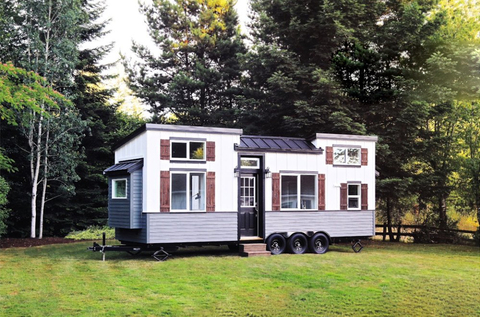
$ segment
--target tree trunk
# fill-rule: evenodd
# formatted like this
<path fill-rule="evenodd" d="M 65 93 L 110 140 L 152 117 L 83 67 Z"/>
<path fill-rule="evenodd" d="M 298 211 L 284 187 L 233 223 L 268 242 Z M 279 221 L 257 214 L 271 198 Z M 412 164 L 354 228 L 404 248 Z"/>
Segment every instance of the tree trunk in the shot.
<path fill-rule="evenodd" d="M 389 241 L 393 242 L 394 241 L 394 237 L 392 227 L 392 222 L 391 209 L 390 198 L 387 198 L 387 219 L 387 225 L 388 229 Z"/>
<path fill-rule="evenodd" d="M 48 161 L 49 139 L 50 119 L 47 119 L 46 128 L 45 126 L 46 134 L 44 150 L 44 167 L 43 184 L 43 188 L 41 200 L 40 213 L 39 236 L 40 239 L 43 238 L 43 225 L 44 209 L 48 178 L 47 174 L 48 168 Z M 51 25 L 47 29 L 45 43 L 45 50 L 44 59 L 45 63 L 44 76 L 47 76 L 48 69 L 50 40 L 51 30 Z M 52 1 L 50 0 L 48 10 L 48 20 L 51 24 L 52 21 Z"/>
<path fill-rule="evenodd" d="M 446 197 L 443 195 L 442 194 L 439 198 L 439 210 L 440 228 L 443 229 L 447 229 L 447 214 L 446 201 Z"/>
<path fill-rule="evenodd" d="M 38 187 L 38 182 L 40 169 L 41 157 L 41 139 L 43 120 L 43 114 L 39 114 L 38 127 L 36 145 L 34 142 L 34 134 L 33 136 L 34 128 L 36 123 L 32 120 L 29 133 L 30 158 L 31 176 L 32 183 L 31 196 L 31 233 L 30 237 L 35 239 L 36 235 L 36 206 Z M 41 110 L 42 112 L 44 108 L 42 103 Z"/>
<path fill-rule="evenodd" d="M 50 133 L 49 128 L 50 130 L 50 119 L 47 120 L 46 129 L 45 147 L 44 154 L 44 167 L 43 188 L 41 200 L 40 212 L 39 235 L 39 239 L 43 239 L 43 223 L 44 215 L 45 201 L 47 188 L 48 176 L 48 162 L 49 146 L 50 138 L 49 140 Z"/>

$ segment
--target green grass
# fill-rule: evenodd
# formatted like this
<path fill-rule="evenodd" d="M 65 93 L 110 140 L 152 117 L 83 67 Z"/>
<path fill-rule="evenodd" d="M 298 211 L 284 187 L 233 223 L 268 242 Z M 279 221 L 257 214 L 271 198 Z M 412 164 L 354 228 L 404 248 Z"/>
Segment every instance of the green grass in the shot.
<path fill-rule="evenodd" d="M 282 255 L 265 258 L 240 258 L 220 247 L 188 250 L 164 262 L 156 262 L 148 255 L 133 257 L 125 253 L 107 253 L 107 262 L 101 262 L 101 254 L 85 251 L 90 242 L 22 249 L 0 249 L 0 316 L 265 316 L 480 316 L 480 251 L 478 247 L 464 246 L 397 244 L 371 242 L 361 253 L 354 254 L 348 246 L 334 246 L 324 255 Z"/>

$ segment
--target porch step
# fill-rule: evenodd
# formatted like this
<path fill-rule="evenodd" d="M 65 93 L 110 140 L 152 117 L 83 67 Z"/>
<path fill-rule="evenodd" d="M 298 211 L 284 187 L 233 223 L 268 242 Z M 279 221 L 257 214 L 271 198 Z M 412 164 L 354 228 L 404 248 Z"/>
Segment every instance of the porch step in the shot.
<path fill-rule="evenodd" d="M 240 244 L 239 252 L 241 256 L 245 257 L 262 256 L 270 256 L 271 252 L 270 251 L 266 251 L 266 244 L 260 243 L 254 243 L 250 244 Z"/>

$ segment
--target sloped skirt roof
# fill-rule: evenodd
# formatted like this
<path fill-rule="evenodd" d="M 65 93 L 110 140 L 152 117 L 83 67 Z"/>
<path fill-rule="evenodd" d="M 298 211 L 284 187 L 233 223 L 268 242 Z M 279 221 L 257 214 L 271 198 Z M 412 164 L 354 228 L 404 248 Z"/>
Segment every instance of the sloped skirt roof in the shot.
<path fill-rule="evenodd" d="M 136 159 L 134 160 L 122 161 L 116 164 L 111 166 L 105 170 L 104 171 L 103 173 L 107 175 L 116 174 L 127 173 L 131 173 L 143 167 L 143 159 Z"/>

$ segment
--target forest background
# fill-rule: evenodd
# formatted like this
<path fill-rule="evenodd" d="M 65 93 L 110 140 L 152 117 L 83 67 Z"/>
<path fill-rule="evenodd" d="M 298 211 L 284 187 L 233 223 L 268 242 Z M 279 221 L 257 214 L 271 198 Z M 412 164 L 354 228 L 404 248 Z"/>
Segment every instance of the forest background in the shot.
<path fill-rule="evenodd" d="M 145 118 L 139 111 L 128 114 L 119 110 L 125 103 L 118 92 L 103 83 L 112 77 L 102 72 L 113 65 L 101 65 L 102 57 L 111 49 L 111 45 L 83 45 L 105 37 L 107 22 L 100 19 L 106 4 L 100 0 L 4 0 L 0 5 L 0 235 L 15 237 L 60 236 L 95 225 L 105 225 L 107 218 L 107 183 L 102 171 L 113 163 L 113 145 L 145 122 L 242 128 L 248 134 L 306 137 L 316 132 L 377 135 L 377 221 L 392 225 L 408 222 L 442 228 L 456 228 L 460 217 L 466 220 L 470 230 L 477 228 L 480 215 L 480 5 L 477 1 L 429 0 L 357 0 L 252 0 L 247 35 L 241 32 L 233 0 L 159 0 L 141 6 L 155 49 L 132 43 L 133 59 L 122 61 L 127 74 L 125 80 L 131 92 L 150 112 Z"/>

